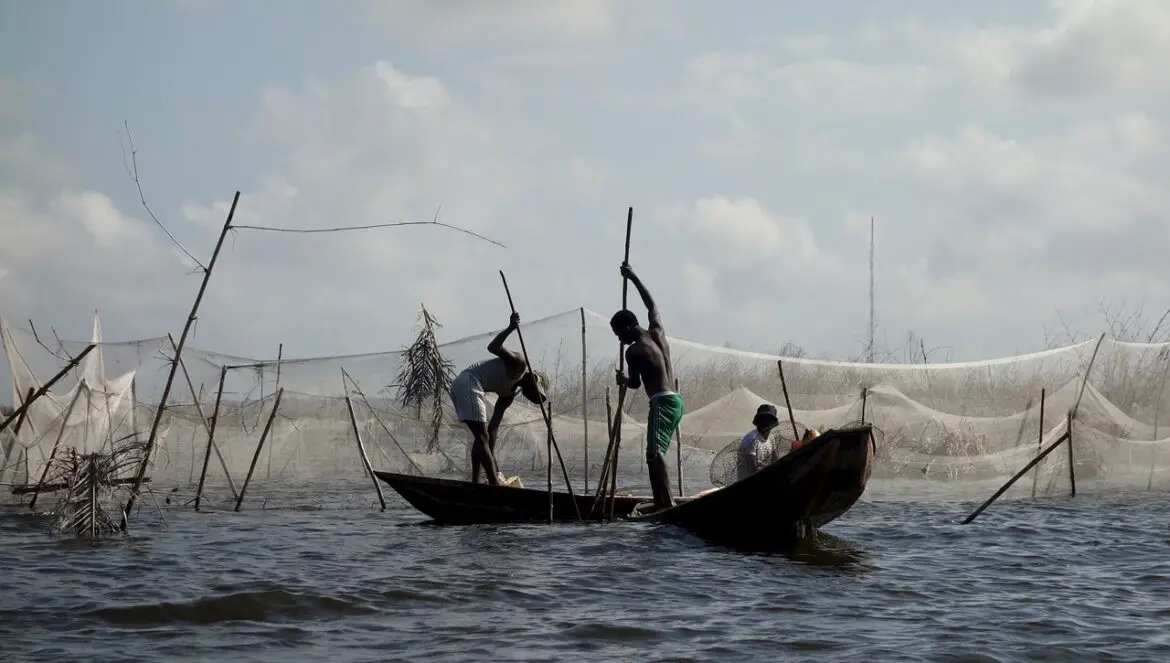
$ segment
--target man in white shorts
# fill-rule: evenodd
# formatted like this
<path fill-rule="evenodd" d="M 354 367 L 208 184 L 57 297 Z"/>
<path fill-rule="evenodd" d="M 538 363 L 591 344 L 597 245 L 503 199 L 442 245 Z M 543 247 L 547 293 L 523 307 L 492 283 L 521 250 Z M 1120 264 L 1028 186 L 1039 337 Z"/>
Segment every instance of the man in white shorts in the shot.
<path fill-rule="evenodd" d="M 549 381 L 545 374 L 535 371 L 529 374 L 523 356 L 504 347 L 504 342 L 519 326 L 519 314 L 513 313 L 507 328 L 502 331 L 488 344 L 487 349 L 494 357 L 477 362 L 464 369 L 451 384 L 450 393 L 459 420 L 465 424 L 473 435 L 471 455 L 472 463 L 472 481 L 478 483 L 481 468 L 486 475 L 487 483 L 500 486 L 501 482 L 494 455 L 497 432 L 504 413 L 512 403 L 518 390 L 532 403 L 540 404 L 546 401 Z M 485 395 L 489 392 L 496 394 L 497 398 L 490 420 L 487 416 L 487 405 Z"/>

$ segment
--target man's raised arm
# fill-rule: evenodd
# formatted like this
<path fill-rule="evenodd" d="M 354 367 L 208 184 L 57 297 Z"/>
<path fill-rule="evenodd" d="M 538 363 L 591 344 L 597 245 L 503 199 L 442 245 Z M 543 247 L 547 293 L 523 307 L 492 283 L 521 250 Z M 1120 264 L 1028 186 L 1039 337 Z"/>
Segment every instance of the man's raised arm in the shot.
<path fill-rule="evenodd" d="M 492 354 L 502 359 L 507 363 L 522 367 L 525 367 L 525 361 L 521 356 L 503 346 L 506 339 L 519 327 L 519 314 L 513 313 L 510 319 L 509 326 L 496 335 L 488 345 L 487 350 Z"/>
<path fill-rule="evenodd" d="M 623 264 L 621 273 L 633 283 L 639 294 L 648 312 L 648 331 L 654 331 L 663 329 L 660 313 L 656 304 L 649 292 L 639 278 L 628 264 Z"/>

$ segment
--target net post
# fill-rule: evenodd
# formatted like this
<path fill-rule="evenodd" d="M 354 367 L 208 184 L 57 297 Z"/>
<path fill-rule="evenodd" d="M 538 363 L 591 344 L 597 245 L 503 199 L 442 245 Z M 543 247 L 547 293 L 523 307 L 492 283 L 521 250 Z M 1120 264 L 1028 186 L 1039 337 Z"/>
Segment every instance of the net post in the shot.
<path fill-rule="evenodd" d="M 83 390 L 88 392 L 88 388 L 83 377 L 68 406 L 65 410 L 62 416 L 61 425 L 48 459 L 43 469 L 40 477 L 35 487 L 33 495 L 29 505 L 30 510 L 34 509 L 41 490 L 46 480 L 48 473 L 55 458 L 60 444 L 63 438 L 69 418 Z"/>
<path fill-rule="evenodd" d="M 786 406 L 794 436 L 794 442 L 799 442 L 800 435 L 797 429 L 796 423 L 787 388 L 783 368 L 783 364 L 782 360 L 777 360 L 777 365 Z"/>
<path fill-rule="evenodd" d="M 278 353 L 276 361 L 276 373 L 275 388 L 280 389 L 281 366 L 283 351 L 283 343 L 278 343 Z M 266 461 L 266 479 L 271 479 L 272 446 L 269 445 Z"/>
<path fill-rule="evenodd" d="M 178 349 L 172 336 L 168 333 L 168 338 L 176 354 L 176 358 L 183 373 L 188 387 L 192 394 L 197 412 L 204 428 L 209 434 L 209 449 L 214 450 L 225 474 L 233 498 L 237 498 L 239 494 L 230 475 L 226 462 L 221 452 L 214 443 L 214 438 L 211 434 L 211 427 L 202 407 L 199 397 L 195 393 L 193 382 L 185 365 L 178 353 Z M 223 384 L 221 380 L 220 387 L 221 391 Z M 217 395 L 217 404 L 220 399 Z"/>
<path fill-rule="evenodd" d="M 224 242 L 230 229 L 241 193 L 237 189 L 224 224 L 208 264 L 204 269 L 204 276 L 176 347 L 176 355 L 173 361 L 153 419 L 142 461 L 140 465 L 122 518 L 121 529 L 125 531 L 130 513 L 139 493 L 142 481 L 157 440 L 157 434 L 170 392 L 179 366 L 178 362 L 190 331 L 195 322 L 198 310 Z"/>
<path fill-rule="evenodd" d="M 1076 485 L 1073 441 L 1072 428 L 1074 415 L 1071 409 L 1067 416 L 1067 428 L 1066 432 L 1068 448 L 1069 478 L 1070 482 L 1070 497 L 1076 497 Z"/>
<path fill-rule="evenodd" d="M 868 392 L 868 387 L 863 387 L 861 390 L 861 414 L 860 419 L 862 424 L 864 424 L 866 420 L 866 416 Z"/>
<path fill-rule="evenodd" d="M 589 489 L 589 419 L 587 409 L 587 345 L 585 312 L 584 308 L 580 306 L 581 330 L 581 350 L 582 354 L 581 377 L 581 392 L 582 414 L 584 445 L 584 470 L 583 493 L 587 494 Z"/>
<path fill-rule="evenodd" d="M 30 406 L 34 402 L 50 390 L 52 386 L 64 377 L 67 373 L 75 368 L 81 361 L 86 356 L 98 345 L 91 342 L 85 349 L 72 359 L 56 374 L 47 382 L 34 392 L 13 412 L 0 423 L 0 432 L 6 429 L 10 424 L 23 416 Z"/>
<path fill-rule="evenodd" d="M 360 455 L 363 465 L 369 477 L 372 481 L 380 503 L 383 513 L 386 509 L 386 503 L 376 475 L 374 473 L 361 437 L 351 399 L 346 393 L 345 400 L 351 425 L 354 432 Z"/>
<path fill-rule="evenodd" d="M 237 498 L 234 511 L 239 512 L 248 486 L 253 475 L 258 460 L 267 438 L 270 432 L 278 411 L 283 392 L 283 388 L 277 390 L 275 397 L 274 404 L 264 428 L 250 464 L 249 470 L 246 476 L 245 481 Z"/>
<path fill-rule="evenodd" d="M 214 444 L 214 437 L 218 422 L 222 397 L 228 368 L 225 364 L 221 369 L 216 398 L 208 431 L 208 439 L 194 503 L 195 512 L 199 510 L 212 448 L 217 448 Z M 238 497 L 225 464 L 224 469 L 234 497 Z"/>
<path fill-rule="evenodd" d="M 1043 441 L 1044 431 L 1045 407 L 1046 397 L 1046 389 L 1042 387 L 1040 398 L 1039 420 L 1037 446 L 1038 451 L 1041 449 Z M 1037 487 L 1039 470 L 1039 466 L 1037 466 L 1033 473 L 1032 499 L 1035 499 Z"/>

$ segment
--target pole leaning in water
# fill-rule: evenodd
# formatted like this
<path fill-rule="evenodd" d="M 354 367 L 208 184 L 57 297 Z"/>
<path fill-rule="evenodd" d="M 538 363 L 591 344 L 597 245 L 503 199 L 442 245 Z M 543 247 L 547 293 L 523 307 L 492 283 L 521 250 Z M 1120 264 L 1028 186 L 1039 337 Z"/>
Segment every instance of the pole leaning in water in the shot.
<path fill-rule="evenodd" d="M 613 496 L 616 491 L 616 479 L 617 463 L 621 440 L 620 436 L 622 415 L 627 389 L 627 385 L 620 385 L 618 393 L 617 405 L 609 433 L 609 440 L 603 467 L 603 480 L 599 482 L 597 496 L 594 505 L 602 504 L 603 515 L 611 513 Z M 623 262 L 628 265 L 632 232 L 633 211 L 632 206 L 628 208 Z M 628 280 L 623 274 L 622 281 L 622 310 L 628 309 Z M 624 354 L 625 345 L 619 338 L 619 371 L 625 371 Z M 604 502 L 608 499 L 611 504 L 611 509 L 605 509 Z"/>
<path fill-rule="evenodd" d="M 136 501 L 157 440 L 158 431 L 168 398 L 179 367 L 179 361 L 190 331 L 196 320 L 197 313 L 225 239 L 232 227 L 232 223 L 240 196 L 240 191 L 236 191 L 224 224 L 208 264 L 204 270 L 203 279 L 176 347 L 175 354 L 152 424 L 143 458 L 136 475 L 134 484 L 122 516 L 121 529 L 125 531 L 131 511 Z"/>
<path fill-rule="evenodd" d="M 554 436 L 550 412 L 545 402 L 540 402 L 540 409 L 547 427 L 548 469 L 549 523 L 553 522 L 554 515 L 553 511 L 554 501 L 552 488 L 551 469 L 552 454 L 555 450 L 570 497 L 579 522 L 582 518 L 573 491 L 568 473 Z M 521 329 L 517 327 L 516 331 L 521 347 L 528 373 L 532 373 L 532 369 Z M 513 299 L 504 274 L 500 269 L 500 275 L 512 314 L 516 312 Z"/>

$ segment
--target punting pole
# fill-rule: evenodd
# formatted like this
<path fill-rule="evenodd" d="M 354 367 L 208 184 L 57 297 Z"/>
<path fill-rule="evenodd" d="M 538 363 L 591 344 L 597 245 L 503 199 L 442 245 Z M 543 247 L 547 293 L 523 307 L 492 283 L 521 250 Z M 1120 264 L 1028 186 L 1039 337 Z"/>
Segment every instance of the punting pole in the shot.
<path fill-rule="evenodd" d="M 250 464 L 249 470 L 247 474 L 234 508 L 234 512 L 239 512 L 248 486 L 253 475 L 258 460 L 278 411 L 283 392 L 283 388 L 279 388 L 276 393 L 273 407 L 268 418 Z"/>
<path fill-rule="evenodd" d="M 363 443 L 352 404 L 351 399 L 347 393 L 345 399 L 352 428 L 354 432 L 363 465 L 374 486 L 383 512 L 386 510 L 386 503 L 377 478 L 374 474 Z"/>
<path fill-rule="evenodd" d="M 554 501 L 551 478 L 552 474 L 551 464 L 552 452 L 556 453 L 573 506 L 579 521 L 582 519 L 572 488 L 568 473 L 554 436 L 550 410 L 546 406 L 546 402 L 540 402 L 540 409 L 547 428 L 547 453 L 548 459 L 547 480 L 549 499 L 549 524 L 553 522 L 554 515 L 553 511 Z M 526 366 L 526 370 L 531 373 L 532 369 L 521 329 L 517 326 L 516 333 L 520 343 Z M 504 273 L 500 270 L 500 275 L 512 314 L 517 312 Z"/>
<path fill-rule="evenodd" d="M 196 396 L 192 380 L 184 362 L 179 358 L 179 364 L 194 399 L 197 412 L 204 427 L 209 432 L 209 449 L 214 450 L 227 479 L 228 485 L 234 499 L 238 496 L 238 492 L 231 477 L 225 460 L 221 452 L 214 443 L 214 439 L 211 435 L 211 427 L 202 407 L 200 398 Z M 172 336 L 168 332 L 168 337 L 177 356 L 177 346 Z M 220 385 L 222 390 L 222 379 Z M 217 404 L 219 398 L 220 394 L 217 398 Z"/>
<path fill-rule="evenodd" d="M 681 426 L 676 428 L 676 456 L 678 496 L 683 498 L 683 478 L 681 452 L 682 443 L 681 430 Z M 679 380 L 675 377 L 674 386 L 676 393 L 681 393 Z"/>
<path fill-rule="evenodd" d="M 610 508 L 607 513 L 612 514 L 613 500 L 616 489 L 616 475 L 618 455 L 620 450 L 621 439 L 620 434 L 623 410 L 626 394 L 628 389 L 626 385 L 619 386 L 617 405 L 613 423 L 610 430 L 609 442 L 605 460 L 605 467 L 613 469 L 610 473 L 609 492 Z M 632 231 L 633 213 L 633 206 L 628 207 L 623 263 L 628 264 L 629 260 Z M 622 279 L 622 309 L 628 309 L 628 280 L 623 274 Z M 624 359 L 625 344 L 619 339 L 619 371 L 624 371 L 625 366 Z M 599 484 L 599 496 L 602 500 L 606 499 L 606 488 L 605 484 Z"/>
<path fill-rule="evenodd" d="M 181 354 L 196 319 L 198 309 L 208 285 L 212 272 L 232 223 L 241 192 L 236 191 L 231 206 L 209 262 L 204 271 L 204 276 L 176 347 L 176 352 L 153 419 L 147 442 L 131 493 L 124 509 L 120 528 L 125 532 L 129 516 L 140 492 L 141 484 L 147 470 L 157 439 L 157 434 L 174 379 L 178 371 Z"/>
<path fill-rule="evenodd" d="M 1005 492 L 1012 485 L 1023 475 L 1069 438 L 1067 431 L 1051 444 L 1010 479 L 985 502 L 965 519 L 961 524 L 967 524 L 971 522 Z"/>
<path fill-rule="evenodd" d="M 1076 487 L 1073 438 L 1072 432 L 1073 418 L 1073 412 L 1071 409 L 1067 415 L 1067 424 L 1068 450 L 1069 477 L 1070 483 L 1070 496 L 1075 498 L 1076 492 Z"/>
<path fill-rule="evenodd" d="M 587 494 L 589 479 L 589 419 L 587 409 L 587 352 L 585 311 L 582 306 L 580 310 L 581 324 L 581 342 L 582 360 L 581 373 L 582 381 L 581 385 L 582 415 L 584 443 L 584 485 L 583 492 Z"/>
<path fill-rule="evenodd" d="M 1037 444 L 1038 451 L 1041 449 L 1043 440 L 1044 432 L 1045 405 L 1046 399 L 1046 389 L 1042 388 L 1041 392 L 1039 418 L 1039 426 Z M 1037 484 L 1038 480 L 1039 468 L 1037 467 L 1033 474 L 1032 499 L 1036 497 Z"/>
<path fill-rule="evenodd" d="M 10 424 L 23 416 L 32 403 L 48 392 L 51 387 L 79 364 L 81 360 L 93 350 L 98 345 L 91 343 L 75 357 L 70 360 L 62 369 L 47 382 L 29 396 L 19 407 L 0 423 L 0 432 L 6 429 Z"/>
<path fill-rule="evenodd" d="M 199 510 L 208 466 L 212 449 L 217 448 L 214 444 L 214 437 L 219 417 L 221 402 L 228 368 L 225 364 L 221 370 L 216 399 L 211 420 L 208 429 L 208 440 L 194 504 L 194 510 Z M 224 469 L 233 493 L 233 497 L 238 497 L 229 475 L 225 464 Z"/>

